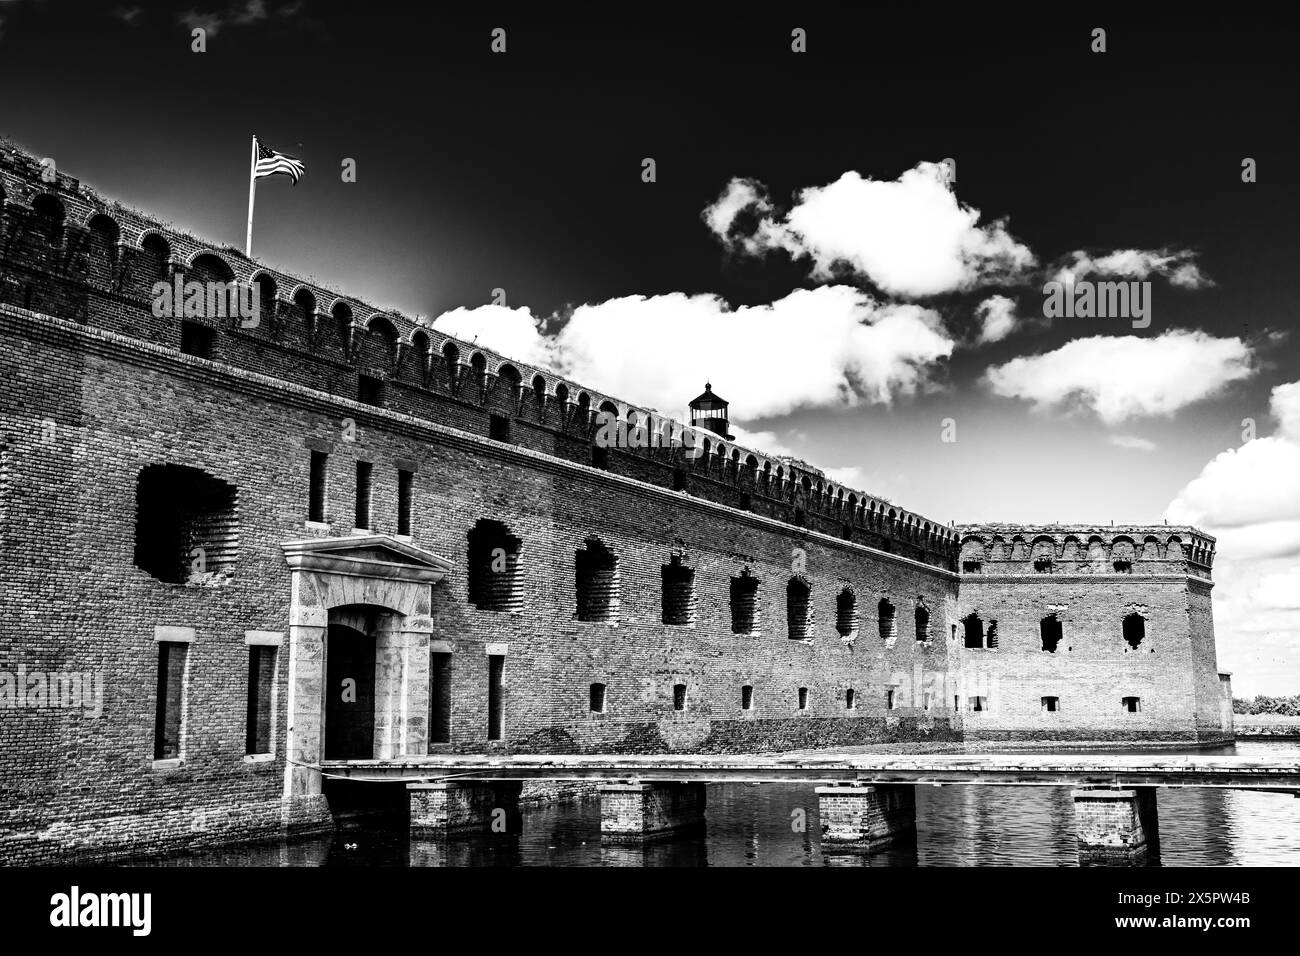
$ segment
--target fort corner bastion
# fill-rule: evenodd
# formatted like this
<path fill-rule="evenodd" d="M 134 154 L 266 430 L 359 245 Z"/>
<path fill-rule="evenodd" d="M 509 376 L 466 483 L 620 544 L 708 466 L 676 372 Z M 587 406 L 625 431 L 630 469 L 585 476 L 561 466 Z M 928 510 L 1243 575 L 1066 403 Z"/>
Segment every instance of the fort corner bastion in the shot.
<path fill-rule="evenodd" d="M 680 423 L 181 232 L 101 196 L 8 143 L 0 144 L 0 554 L 4 583 L 0 632 L 0 863 L 106 858 L 329 827 L 330 809 L 320 763 L 445 752 L 581 753 L 746 752 L 870 744 L 909 748 L 1073 741 L 1202 745 L 1231 739 L 1231 689 L 1217 669 L 1210 596 L 1215 540 L 1190 526 L 944 526 L 875 496 L 839 485 L 809 464 L 740 448 L 728 435 L 726 402 L 709 386 Z M 204 308 L 157 316 L 156 285 L 254 287 L 257 321 Z M 596 440 L 611 420 L 619 441 Z"/>

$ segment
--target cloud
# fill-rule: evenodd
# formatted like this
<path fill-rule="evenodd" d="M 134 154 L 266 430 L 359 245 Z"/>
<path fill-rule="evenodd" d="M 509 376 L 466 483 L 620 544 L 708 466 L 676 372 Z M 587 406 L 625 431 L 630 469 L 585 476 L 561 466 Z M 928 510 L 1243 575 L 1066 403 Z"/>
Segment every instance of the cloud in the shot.
<path fill-rule="evenodd" d="M 975 314 L 982 324 L 975 344 L 988 344 L 998 342 L 1005 338 L 1015 330 L 1018 324 L 1015 301 L 1002 295 L 994 295 L 976 305 Z"/>
<path fill-rule="evenodd" d="M 826 478 L 838 485 L 843 485 L 850 488 L 862 488 L 865 478 L 863 468 L 855 466 L 844 466 L 846 467 L 824 469 Z"/>
<path fill-rule="evenodd" d="M 207 37 L 216 37 L 226 21 L 222 15 L 210 12 L 202 12 L 191 9 L 178 15 L 178 21 L 185 26 L 186 30 L 191 32 L 197 29 L 202 29 Z"/>
<path fill-rule="evenodd" d="M 1108 439 L 1110 443 L 1122 448 L 1143 451 L 1152 451 L 1156 450 L 1157 446 L 1154 442 L 1137 436 L 1129 435 L 1111 435 Z"/>
<path fill-rule="evenodd" d="M 1055 280 L 1069 285 L 1094 273 L 1100 276 L 1120 276 L 1131 279 L 1145 280 L 1152 275 L 1161 276 L 1177 287 L 1195 289 L 1215 284 L 1199 268 L 1194 261 L 1195 254 L 1187 250 L 1149 250 L 1123 249 L 1096 257 L 1079 249 L 1070 254 L 1069 262 L 1056 268 Z"/>
<path fill-rule="evenodd" d="M 1072 405 L 1095 412 L 1106 423 L 1111 425 L 1136 417 L 1169 415 L 1186 406 L 1222 392 L 1230 384 L 1250 377 L 1254 372 L 1252 349 L 1239 338 L 1216 338 L 1200 331 L 1172 330 L 1151 339 L 1132 336 L 1096 336 L 1077 339 L 1043 355 L 1021 357 L 988 369 L 984 378 L 995 394 L 1032 401 L 1038 409 Z"/>
<path fill-rule="evenodd" d="M 1295 565 L 1285 571 L 1273 573 L 1263 576 L 1250 594 L 1250 599 L 1259 607 L 1269 609 L 1300 610 L 1300 565 Z"/>
<path fill-rule="evenodd" d="M 553 365 L 553 347 L 546 337 L 542 335 L 537 322 L 528 308 L 512 308 L 494 305 L 486 305 L 473 308 L 456 308 L 439 316 L 433 324 L 438 330 L 466 341 L 475 342 L 488 349 L 524 363 L 549 368 Z"/>
<path fill-rule="evenodd" d="M 1277 425 L 1274 434 L 1253 439 L 1217 455 L 1172 500 L 1164 514 L 1171 523 L 1193 524 L 1216 536 L 1218 558 L 1215 569 L 1214 612 L 1222 662 L 1235 671 L 1238 688 L 1249 687 L 1251 692 L 1294 693 L 1300 677 L 1295 668 L 1296 653 L 1300 646 L 1300 566 L 1295 563 L 1300 554 L 1300 381 L 1274 387 L 1269 410 Z"/>
<path fill-rule="evenodd" d="M 911 304 L 881 303 L 857 288 L 838 285 L 796 291 L 768 305 L 732 307 L 718 296 L 677 294 L 627 296 L 573 308 L 569 315 L 543 322 L 526 310 L 489 306 L 454 310 L 435 320 L 434 327 L 462 338 L 472 338 L 513 357 L 539 364 L 613 395 L 678 417 L 707 379 L 744 420 L 778 416 L 803 408 L 886 403 L 933 387 L 933 374 L 955 347 L 936 312 Z M 557 333 L 544 333 L 541 329 L 559 326 Z"/>
<path fill-rule="evenodd" d="M 133 25 L 143 11 L 143 8 L 137 5 L 128 7 L 124 6 L 120 6 L 114 9 L 113 14 L 116 18 L 129 25 Z"/>
<path fill-rule="evenodd" d="M 782 216 L 771 202 L 764 187 L 752 179 L 733 179 L 715 202 L 702 215 L 710 229 L 732 248 L 754 256 L 781 249 L 795 258 L 811 258 L 815 277 L 828 279 L 846 271 L 865 278 L 890 295 L 913 299 L 970 289 L 981 285 L 1017 282 L 1037 263 L 1032 252 L 1008 233 L 1004 219 L 980 225 L 980 211 L 960 203 L 953 192 L 942 164 L 923 162 L 894 180 L 872 180 L 850 170 L 830 184 L 801 189 L 792 207 Z M 737 228 L 742 211 L 757 221 L 753 230 L 743 235 Z"/>

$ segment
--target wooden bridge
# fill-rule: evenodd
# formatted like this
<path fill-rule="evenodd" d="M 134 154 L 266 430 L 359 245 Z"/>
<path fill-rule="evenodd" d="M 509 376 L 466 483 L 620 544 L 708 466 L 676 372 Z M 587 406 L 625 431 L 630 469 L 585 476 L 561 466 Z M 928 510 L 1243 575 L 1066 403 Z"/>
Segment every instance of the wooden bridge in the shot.
<path fill-rule="evenodd" d="M 1232 756 L 1201 756 L 1074 754 L 958 754 L 886 755 L 857 752 L 803 751 L 788 753 L 731 755 L 540 755 L 448 754 L 369 760 L 327 761 L 315 767 L 329 778 L 380 783 L 404 783 L 409 791 L 412 833 L 443 836 L 486 830 L 506 831 L 521 824 L 516 802 L 524 781 L 595 781 L 600 792 L 602 839 L 611 842 L 640 842 L 667 836 L 704 822 L 706 784 L 783 782 L 815 785 L 824 846 L 867 852 L 915 833 L 915 787 L 920 785 L 1073 786 L 1075 823 L 1082 863 L 1143 863 L 1158 846 L 1157 789 L 1193 787 L 1259 790 L 1300 796 L 1300 760 L 1265 760 Z"/>

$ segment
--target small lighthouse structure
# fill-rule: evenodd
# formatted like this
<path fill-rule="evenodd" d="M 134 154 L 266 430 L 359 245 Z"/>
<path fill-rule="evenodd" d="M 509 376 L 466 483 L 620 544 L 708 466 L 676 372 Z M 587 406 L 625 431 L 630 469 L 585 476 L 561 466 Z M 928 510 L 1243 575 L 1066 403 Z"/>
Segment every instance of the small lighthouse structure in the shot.
<path fill-rule="evenodd" d="M 689 403 L 690 415 L 690 424 L 694 427 L 707 429 L 728 440 L 734 440 L 734 436 L 729 433 L 728 402 L 712 392 L 710 383 L 706 382 L 704 392 Z"/>

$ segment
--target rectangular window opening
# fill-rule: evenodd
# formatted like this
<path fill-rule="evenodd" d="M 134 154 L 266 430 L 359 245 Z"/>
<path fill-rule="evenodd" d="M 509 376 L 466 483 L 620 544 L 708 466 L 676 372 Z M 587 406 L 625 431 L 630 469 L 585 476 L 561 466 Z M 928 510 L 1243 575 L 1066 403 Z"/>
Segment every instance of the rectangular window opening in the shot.
<path fill-rule="evenodd" d="M 248 687 L 245 755 L 271 754 L 272 712 L 276 647 L 264 645 L 249 646 Z"/>
<path fill-rule="evenodd" d="M 1059 697 L 1053 696 L 1045 696 L 1041 698 L 1041 708 L 1043 712 L 1056 712 L 1060 710 L 1060 704 Z"/>
<path fill-rule="evenodd" d="M 594 683 L 590 685 L 589 702 L 589 708 L 592 713 L 605 713 L 606 685 L 602 683 Z"/>
<path fill-rule="evenodd" d="M 741 689 L 741 710 L 753 710 L 753 687 L 750 685 L 744 685 Z"/>
<path fill-rule="evenodd" d="M 430 744 L 446 744 L 451 742 L 452 690 L 451 676 L 452 670 L 452 657 L 451 653 L 433 652 L 431 656 L 430 681 Z"/>
<path fill-rule="evenodd" d="M 309 520 L 316 522 L 324 522 L 326 513 L 326 495 L 327 453 L 312 450 L 310 464 L 309 497 Z"/>
<path fill-rule="evenodd" d="M 188 643 L 164 642 L 158 644 L 158 659 L 154 753 L 154 760 L 180 759 L 181 755 L 182 722 L 184 706 L 185 677 Z"/>
<path fill-rule="evenodd" d="M 366 530 L 371 529 L 371 482 L 373 467 L 370 462 L 358 461 L 356 468 L 356 502 L 354 528 Z"/>
<path fill-rule="evenodd" d="M 403 469 L 398 469 L 398 519 L 397 534 L 409 536 L 411 532 L 411 524 L 413 497 L 413 483 L 414 473 Z"/>
<path fill-rule="evenodd" d="M 498 741 L 503 739 L 504 722 L 503 705 L 503 673 L 505 657 L 501 655 L 489 655 L 488 719 L 488 739 L 492 741 Z"/>
<path fill-rule="evenodd" d="M 206 359 L 211 359 L 214 351 L 215 330 L 199 323 L 188 321 L 181 321 L 181 351 L 185 354 Z"/>

